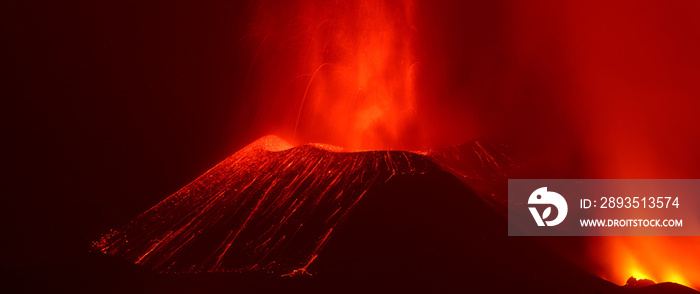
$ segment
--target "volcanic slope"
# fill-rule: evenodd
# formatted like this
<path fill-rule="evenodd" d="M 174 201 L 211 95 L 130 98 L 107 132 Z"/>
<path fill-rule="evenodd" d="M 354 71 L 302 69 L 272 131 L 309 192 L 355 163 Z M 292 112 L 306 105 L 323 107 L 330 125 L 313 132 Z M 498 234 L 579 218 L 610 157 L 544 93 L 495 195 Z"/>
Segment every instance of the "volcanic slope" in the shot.
<path fill-rule="evenodd" d="M 292 146 L 275 136 L 265 136 L 237 152 L 192 182 L 124 226 L 105 234 L 92 247 L 104 253 L 118 256 L 160 272 L 180 273 L 187 272 L 230 272 L 258 270 L 282 274 L 302 272 L 312 263 L 339 224 L 370 189 L 399 175 L 413 175 L 437 171 L 437 166 L 424 156 L 402 151 L 336 152 L 332 146 L 314 145 Z"/>

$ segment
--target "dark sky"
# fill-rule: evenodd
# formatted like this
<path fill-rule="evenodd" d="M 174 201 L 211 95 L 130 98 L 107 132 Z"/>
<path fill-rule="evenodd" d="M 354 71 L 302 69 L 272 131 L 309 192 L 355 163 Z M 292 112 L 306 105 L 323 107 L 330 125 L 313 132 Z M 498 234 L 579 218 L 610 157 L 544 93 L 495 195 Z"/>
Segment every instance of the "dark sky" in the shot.
<path fill-rule="evenodd" d="M 88 241 L 109 228 L 122 223 L 161 200 L 252 140 L 235 122 L 236 109 L 250 54 L 243 40 L 248 20 L 246 12 L 248 4 L 237 1 L 63 1 L 3 1 L 0 10 L 0 26 L 2 37 L 3 121 L 4 169 L 3 210 L 10 221 L 3 221 L 2 264 L 30 268 L 46 262 L 66 262 L 62 257 L 87 249 Z"/>

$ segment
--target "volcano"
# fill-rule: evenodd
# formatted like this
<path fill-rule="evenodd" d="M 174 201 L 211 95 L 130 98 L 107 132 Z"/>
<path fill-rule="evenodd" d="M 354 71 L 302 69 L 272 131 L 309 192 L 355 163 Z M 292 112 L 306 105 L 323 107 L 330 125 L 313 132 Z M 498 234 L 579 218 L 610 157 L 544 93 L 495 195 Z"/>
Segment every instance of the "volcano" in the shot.
<path fill-rule="evenodd" d="M 593 293 L 641 292 L 648 293 L 695 291 L 676 284 L 657 284 L 652 287 L 623 288 L 601 279 L 570 263 L 533 239 L 507 236 L 503 196 L 496 187 L 502 182 L 513 163 L 498 145 L 477 141 L 427 152 L 385 151 L 347 152 L 338 147 L 319 144 L 294 146 L 275 136 L 266 136 L 254 142 L 223 161 L 183 188 L 123 226 L 107 233 L 93 243 L 93 249 L 173 277 L 199 284 L 204 280 L 230 290 L 263 292 L 290 289 L 312 292 L 402 291 L 555 292 Z"/>
<path fill-rule="evenodd" d="M 376 183 L 386 182 L 396 176 L 428 173 L 438 169 L 427 158 L 410 152 L 363 152 L 353 153 L 337 152 L 337 147 L 321 145 L 304 145 L 295 148 L 277 137 L 269 136 L 256 141 L 225 160 L 185 187 L 141 215 L 126 226 L 104 236 L 94 247 L 105 253 L 123 256 L 132 261 L 161 272 L 221 272 L 259 270 L 285 274 L 304 272 L 307 266 L 313 262 L 333 231 L 352 209 Z"/>

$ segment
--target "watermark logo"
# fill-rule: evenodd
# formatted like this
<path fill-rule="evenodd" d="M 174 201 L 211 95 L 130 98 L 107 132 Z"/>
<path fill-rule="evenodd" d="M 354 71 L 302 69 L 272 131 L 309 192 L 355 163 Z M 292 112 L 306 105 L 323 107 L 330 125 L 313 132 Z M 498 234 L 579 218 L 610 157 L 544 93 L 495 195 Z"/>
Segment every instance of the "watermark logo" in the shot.
<path fill-rule="evenodd" d="M 700 189 L 700 179 L 537 179 L 508 179 L 508 236 L 700 236 L 700 198 L 697 193 Z"/>
<path fill-rule="evenodd" d="M 532 192 L 528 200 L 528 204 L 533 205 L 528 207 L 538 226 L 555 226 L 561 223 L 566 217 L 568 210 L 567 203 L 563 196 L 555 192 L 547 191 L 547 187 L 541 187 Z M 544 221 L 551 215 L 552 205 L 557 209 L 557 216 L 552 220 Z M 537 210 L 536 205 L 547 205 L 541 215 Z"/>

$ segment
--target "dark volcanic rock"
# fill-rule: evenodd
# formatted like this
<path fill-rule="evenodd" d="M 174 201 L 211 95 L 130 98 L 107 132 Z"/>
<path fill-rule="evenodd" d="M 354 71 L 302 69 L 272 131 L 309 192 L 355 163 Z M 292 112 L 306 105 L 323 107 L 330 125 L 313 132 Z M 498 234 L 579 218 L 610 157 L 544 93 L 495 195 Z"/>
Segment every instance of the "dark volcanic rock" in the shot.
<path fill-rule="evenodd" d="M 246 147 L 225 160 L 174 194 L 139 216 L 125 226 L 105 234 L 93 247 L 101 252 L 118 256 L 161 272 L 179 273 L 202 272 L 234 272 L 258 270 L 280 274 L 303 273 L 315 259 L 338 225 L 367 192 L 396 176 L 438 172 L 438 167 L 425 156 L 401 151 L 336 152 L 317 145 L 305 145 L 292 148 L 279 138 L 267 136 Z"/>

